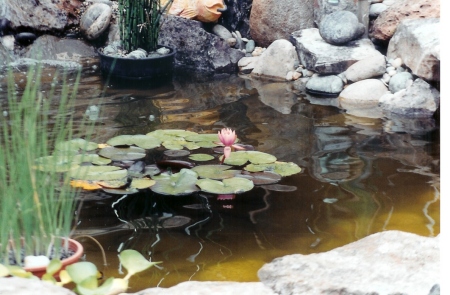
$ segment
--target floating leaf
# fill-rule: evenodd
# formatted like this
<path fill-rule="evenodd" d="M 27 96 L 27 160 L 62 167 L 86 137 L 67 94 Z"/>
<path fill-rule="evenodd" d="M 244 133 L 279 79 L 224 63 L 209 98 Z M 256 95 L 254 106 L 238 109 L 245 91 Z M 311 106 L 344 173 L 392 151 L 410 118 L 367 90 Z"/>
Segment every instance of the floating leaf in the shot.
<path fill-rule="evenodd" d="M 144 189 L 148 188 L 156 183 L 155 180 L 150 179 L 146 178 L 142 178 L 140 179 L 136 178 L 134 179 L 133 179 L 130 185 L 130 188 L 143 189 Z"/>
<path fill-rule="evenodd" d="M 209 179 L 200 179 L 195 183 L 200 187 L 202 191 L 215 194 L 237 194 L 245 192 L 251 190 L 254 186 L 253 182 L 249 180 L 244 178 L 234 177 L 235 178 L 230 178 L 220 181 Z"/>
<path fill-rule="evenodd" d="M 71 186 L 77 188 L 81 188 L 85 190 L 97 190 L 102 188 L 101 186 L 96 183 L 98 182 L 83 180 L 71 180 L 70 183 Z"/>
<path fill-rule="evenodd" d="M 68 172 L 70 177 L 75 179 L 90 180 L 92 181 L 97 180 L 112 180 L 121 179 L 127 176 L 127 170 L 124 170 L 119 167 L 113 166 L 80 166 L 72 169 Z"/>
<path fill-rule="evenodd" d="M 185 150 L 167 150 L 163 153 L 167 156 L 172 157 L 182 157 L 190 154 L 190 152 Z"/>
<path fill-rule="evenodd" d="M 185 195 L 190 194 L 198 190 L 195 184 L 197 178 L 197 174 L 193 171 L 184 168 L 178 173 L 170 175 L 165 175 L 161 174 L 160 177 L 156 178 L 156 183 L 149 188 L 154 192 L 166 195 Z"/>
<path fill-rule="evenodd" d="M 121 188 L 126 186 L 128 182 L 127 183 L 127 178 L 122 178 L 124 179 L 113 180 L 105 181 L 107 180 L 102 181 L 98 181 L 97 184 L 101 186 L 103 188 L 110 188 L 114 189 Z"/>
<path fill-rule="evenodd" d="M 270 171 L 278 174 L 282 176 L 289 176 L 301 172 L 301 168 L 296 164 L 291 162 L 274 162 L 276 163 L 264 164 L 250 164 L 245 167 L 245 170 L 252 172 L 261 171 Z"/>
<path fill-rule="evenodd" d="M 91 277 L 97 278 L 97 273 L 98 271 L 94 263 L 83 261 L 67 266 L 66 269 L 73 281 L 77 284 L 78 284 L 87 279 Z"/>
<path fill-rule="evenodd" d="M 184 147 L 188 149 L 189 150 L 193 150 L 198 149 L 202 146 L 197 145 L 196 143 L 190 142 L 186 142 L 186 144 L 184 144 Z"/>
<path fill-rule="evenodd" d="M 219 146 L 219 144 L 214 141 L 202 141 L 198 142 L 195 142 L 195 144 L 202 148 L 213 148 Z"/>
<path fill-rule="evenodd" d="M 138 189 L 129 187 L 129 188 L 122 189 L 118 188 L 119 189 L 109 188 L 102 188 L 103 191 L 107 193 L 113 194 L 124 195 L 134 194 L 139 192 L 139 190 Z"/>
<path fill-rule="evenodd" d="M 279 174 L 271 172 L 265 171 L 261 172 L 248 173 L 238 175 L 236 176 L 248 179 L 252 181 L 255 185 L 259 185 L 272 184 L 279 182 L 281 180 L 281 176 Z"/>
<path fill-rule="evenodd" d="M 81 150 L 88 151 L 92 151 L 98 148 L 98 144 L 94 142 L 89 142 L 84 139 L 80 138 L 76 138 L 78 139 L 73 139 L 68 141 L 60 142 L 55 146 L 55 150 L 60 151 L 68 152 L 69 151 L 76 151 Z"/>
<path fill-rule="evenodd" d="M 197 135 L 197 133 L 195 132 L 177 129 L 171 129 L 163 130 L 159 129 L 161 130 L 156 130 L 152 132 L 145 134 L 147 135 L 156 137 L 163 141 L 175 137 L 181 137 L 183 138 L 188 136 Z"/>
<path fill-rule="evenodd" d="M 229 178 L 235 177 L 236 175 L 241 173 L 241 171 L 237 170 L 227 170 L 231 168 L 231 166 L 225 165 L 200 165 L 202 166 L 197 166 L 191 169 L 191 170 L 196 172 L 200 178 L 207 178 L 219 180 Z"/>
<path fill-rule="evenodd" d="M 100 150 L 99 155 L 103 157 L 111 159 L 113 161 L 134 160 L 138 160 L 143 158 L 146 156 L 145 151 L 146 150 L 138 147 L 130 146 L 132 147 L 124 148 L 110 147 L 106 147 Z"/>
<path fill-rule="evenodd" d="M 284 192 L 289 192 L 296 191 L 297 189 L 297 187 L 295 186 L 284 185 L 276 184 L 273 184 L 269 185 L 262 185 L 261 187 L 271 191 Z"/>
<path fill-rule="evenodd" d="M 199 134 L 187 136 L 184 138 L 188 141 L 197 142 L 219 142 L 219 138 L 217 133 L 213 133 L 215 134 Z"/>
<path fill-rule="evenodd" d="M 162 144 L 166 149 L 171 150 L 182 150 L 187 143 L 184 139 L 180 138 L 181 139 L 176 138 L 178 139 L 167 140 L 163 141 Z"/>
<path fill-rule="evenodd" d="M 230 156 L 224 161 L 225 164 L 232 165 L 241 166 L 248 162 L 248 161 L 254 164 L 263 164 L 272 163 L 276 161 L 277 160 L 275 156 L 265 153 L 257 151 L 238 151 L 236 152 L 232 152 Z"/>
<path fill-rule="evenodd" d="M 41 171 L 45 171 L 47 172 L 51 171 L 58 172 L 66 172 L 73 168 L 78 166 L 81 162 L 77 161 L 74 155 L 69 156 L 57 155 L 53 155 L 51 156 L 47 156 L 39 158 L 35 160 L 35 168 Z"/>
<path fill-rule="evenodd" d="M 161 170 L 156 166 L 158 165 L 152 164 L 154 165 L 149 165 L 145 166 L 145 168 L 143 173 L 144 177 L 146 175 L 152 177 L 155 175 L 160 174 L 161 172 Z"/>
<path fill-rule="evenodd" d="M 107 144 L 114 146 L 131 145 L 135 145 L 144 149 L 150 149 L 161 146 L 161 140 L 155 137 L 147 135 L 120 135 L 115 137 L 114 137 L 107 141 Z"/>
<path fill-rule="evenodd" d="M 189 157 L 189 159 L 196 161 L 209 161 L 214 159 L 214 156 L 207 154 L 191 154 Z"/>

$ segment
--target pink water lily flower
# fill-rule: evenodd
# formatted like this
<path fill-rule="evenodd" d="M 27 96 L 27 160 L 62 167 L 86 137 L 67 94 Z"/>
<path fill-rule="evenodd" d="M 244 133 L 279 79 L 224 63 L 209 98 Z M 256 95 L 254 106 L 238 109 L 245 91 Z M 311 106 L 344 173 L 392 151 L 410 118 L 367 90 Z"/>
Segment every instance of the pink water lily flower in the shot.
<path fill-rule="evenodd" d="M 224 160 L 230 156 L 232 149 L 232 147 L 236 149 L 240 149 L 240 150 L 244 149 L 244 148 L 234 144 L 235 140 L 236 141 L 237 137 L 234 130 L 232 130 L 229 128 L 223 128 L 222 130 L 218 132 L 218 136 L 221 142 L 225 147 L 224 148 L 224 156 L 222 160 L 222 164 Z"/>

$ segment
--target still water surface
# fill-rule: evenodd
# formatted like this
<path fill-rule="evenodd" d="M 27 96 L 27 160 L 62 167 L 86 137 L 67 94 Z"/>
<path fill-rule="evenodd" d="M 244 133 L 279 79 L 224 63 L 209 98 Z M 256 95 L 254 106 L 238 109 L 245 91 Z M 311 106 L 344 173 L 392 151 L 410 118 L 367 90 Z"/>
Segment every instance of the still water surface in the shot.
<path fill-rule="evenodd" d="M 83 193 L 79 223 L 76 232 L 86 249 L 86 259 L 95 263 L 106 277 L 123 277 L 117 257 L 119 249 L 133 248 L 161 264 L 132 278 L 130 293 L 154 286 L 168 287 L 187 280 L 208 281 L 257 281 L 257 271 L 263 264 L 283 255 L 299 253 L 304 254 L 324 252 L 347 244 L 374 233 L 389 230 L 399 230 L 432 237 L 440 233 L 439 155 L 440 141 L 438 122 L 432 120 L 406 120 L 398 118 L 371 119 L 351 115 L 336 107 L 336 99 L 324 99 L 311 97 L 290 83 L 264 83 L 237 76 L 228 76 L 205 79 L 176 79 L 165 84 L 149 87 L 142 84 L 106 82 L 91 65 L 83 72 L 77 96 L 76 116 L 81 119 L 88 108 L 99 107 L 101 116 L 91 113 L 92 119 L 96 121 L 95 141 L 101 143 L 119 134 L 145 134 L 157 129 L 184 129 L 202 133 L 215 133 L 223 127 L 235 129 L 241 142 L 254 146 L 256 150 L 274 155 L 281 161 L 293 162 L 302 167 L 302 173 L 282 178 L 280 184 L 290 187 L 290 191 L 276 191 L 258 187 L 231 200 L 218 200 L 216 196 L 203 193 L 180 197 L 169 197 L 146 192 L 125 197 L 100 192 Z M 182 226 L 170 222 L 161 227 L 165 218 L 174 216 L 190 222 Z M 98 245 L 82 235 L 92 236 L 103 246 L 108 264 L 104 265 Z M 161 154 L 154 153 L 145 159 L 149 163 L 162 158 Z"/>

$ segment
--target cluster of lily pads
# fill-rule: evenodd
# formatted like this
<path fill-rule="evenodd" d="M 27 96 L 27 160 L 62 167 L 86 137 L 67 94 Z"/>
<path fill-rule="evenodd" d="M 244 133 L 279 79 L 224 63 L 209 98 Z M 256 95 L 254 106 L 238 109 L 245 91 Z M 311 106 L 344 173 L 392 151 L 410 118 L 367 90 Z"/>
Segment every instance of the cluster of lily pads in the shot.
<path fill-rule="evenodd" d="M 253 189 L 254 185 L 271 184 L 279 182 L 283 176 L 288 176 L 301 172 L 301 168 L 296 163 L 277 161 L 276 157 L 267 153 L 252 150 L 248 146 L 242 145 L 243 150 L 232 152 L 227 158 L 223 159 L 223 146 L 220 142 L 217 134 L 201 134 L 190 131 L 174 129 L 158 130 L 142 135 L 120 135 L 112 138 L 104 144 L 99 144 L 81 139 L 75 139 L 59 144 L 52 155 L 36 159 L 36 168 L 45 171 L 56 168 L 60 172 L 69 173 L 72 180 L 71 185 L 89 190 L 96 190 L 100 189 L 110 193 L 123 194 L 132 194 L 144 189 L 149 189 L 156 193 L 176 196 L 187 195 L 199 191 L 218 195 L 243 193 Z M 152 163 L 146 163 L 146 158 L 150 150 L 159 150 L 163 152 L 165 159 Z M 211 153 L 201 153 L 197 150 L 203 151 L 207 150 Z M 179 159 L 188 157 L 186 161 Z"/>

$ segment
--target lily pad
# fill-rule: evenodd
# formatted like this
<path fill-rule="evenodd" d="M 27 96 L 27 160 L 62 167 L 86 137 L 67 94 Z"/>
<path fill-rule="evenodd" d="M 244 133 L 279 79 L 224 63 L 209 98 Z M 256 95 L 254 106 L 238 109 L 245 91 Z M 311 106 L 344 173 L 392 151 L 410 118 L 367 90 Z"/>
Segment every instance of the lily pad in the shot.
<path fill-rule="evenodd" d="M 88 151 L 92 151 L 98 148 L 98 144 L 94 142 L 90 142 L 85 140 L 85 139 L 80 138 L 76 138 L 71 140 L 58 143 L 55 147 L 55 150 L 60 151 L 66 151 L 64 152 L 71 151 L 76 151 L 81 150 Z"/>
<path fill-rule="evenodd" d="M 96 181 L 78 180 L 71 180 L 70 183 L 71 186 L 77 188 L 81 188 L 85 190 L 97 190 L 102 188 Z"/>
<path fill-rule="evenodd" d="M 265 153 L 257 151 L 239 151 L 235 152 L 232 152 L 230 156 L 224 161 L 225 164 L 232 165 L 241 166 L 248 162 L 250 162 L 254 164 L 266 164 L 275 162 L 277 160 L 275 156 Z"/>
<path fill-rule="evenodd" d="M 295 186 L 284 185 L 276 184 L 272 184 L 268 185 L 262 185 L 261 187 L 271 191 L 284 192 L 289 192 L 296 191 L 297 189 L 297 187 Z"/>
<path fill-rule="evenodd" d="M 191 169 L 193 171 L 197 173 L 200 178 L 207 178 L 219 180 L 229 178 L 235 177 L 236 175 L 241 173 L 241 171 L 237 170 L 227 170 L 231 168 L 231 166 L 225 165 L 200 165 L 202 166 L 197 166 Z"/>
<path fill-rule="evenodd" d="M 161 171 L 156 164 L 152 164 L 154 165 L 149 165 L 145 166 L 145 168 L 143 173 L 144 177 L 146 175 L 152 177 L 155 175 L 160 174 L 161 172 Z"/>
<path fill-rule="evenodd" d="M 177 228 L 182 227 L 190 223 L 192 220 L 191 218 L 184 216 L 176 215 L 174 216 L 163 220 L 161 224 L 162 227 L 167 229 L 170 228 Z"/>
<path fill-rule="evenodd" d="M 145 151 L 146 150 L 138 147 L 136 147 L 132 146 L 127 148 L 107 147 L 100 150 L 99 155 L 103 157 L 111 159 L 113 161 L 134 160 L 138 160 L 143 158 L 146 156 Z"/>
<path fill-rule="evenodd" d="M 78 166 L 81 163 L 75 157 L 74 155 L 69 156 L 67 155 L 51 155 L 53 156 L 48 156 L 37 158 L 35 161 L 35 168 L 39 170 L 48 172 L 52 171 L 57 172 L 66 172 L 73 168 Z"/>
<path fill-rule="evenodd" d="M 281 180 L 281 176 L 279 174 L 271 172 L 265 171 L 262 172 L 246 173 L 238 175 L 236 176 L 251 180 L 255 185 L 262 185 L 273 184 L 278 182 Z"/>
<path fill-rule="evenodd" d="M 88 180 L 92 181 L 97 180 L 113 180 L 125 178 L 127 175 L 127 170 L 124 170 L 119 167 L 111 166 L 79 166 L 68 171 L 70 177 L 76 179 Z"/>
<path fill-rule="evenodd" d="M 105 188 L 102 188 L 103 191 L 112 194 L 125 195 L 134 194 L 139 192 L 139 190 L 135 188 L 131 188 L 132 187 L 123 189 Z"/>
<path fill-rule="evenodd" d="M 156 179 L 156 183 L 149 188 L 154 192 L 159 193 L 165 195 L 176 195 L 174 196 L 183 195 L 187 195 L 199 190 L 195 183 L 197 179 L 197 173 L 191 170 L 183 168 L 177 173 L 170 175 L 162 175 Z"/>
<path fill-rule="evenodd" d="M 156 137 L 163 141 L 175 137 L 181 137 L 183 138 L 188 136 L 197 135 L 197 133 L 195 132 L 185 130 L 177 129 L 167 129 L 165 130 L 156 130 L 146 134 L 147 135 Z"/>
<path fill-rule="evenodd" d="M 134 179 L 133 179 L 130 185 L 130 188 L 143 189 L 145 189 L 150 187 L 156 183 L 156 181 L 148 178 L 139 178 L 141 179 L 136 178 Z"/>
<path fill-rule="evenodd" d="M 163 153 L 167 156 L 172 157 L 182 157 L 190 154 L 190 152 L 186 150 L 167 150 Z"/>
<path fill-rule="evenodd" d="M 200 187 L 202 191 L 215 194 L 236 194 L 243 193 L 252 189 L 254 186 L 253 182 L 244 178 L 235 177 L 231 178 L 225 179 L 223 181 L 219 181 L 210 179 L 200 179 L 195 183 Z"/>
<path fill-rule="evenodd" d="M 195 144 L 202 148 L 211 148 L 218 147 L 219 145 L 218 143 L 211 141 L 198 141 L 200 142 L 195 142 Z"/>
<path fill-rule="evenodd" d="M 189 157 L 189 159 L 196 161 L 209 161 L 214 159 L 214 156 L 207 154 L 191 154 Z"/>
<path fill-rule="evenodd" d="M 108 144 L 112 146 L 133 145 L 135 145 L 144 149 L 150 149 L 158 147 L 161 145 L 161 140 L 155 137 L 147 135 L 119 135 L 108 140 L 107 143 Z"/>
<path fill-rule="evenodd" d="M 288 176 L 299 173 L 301 172 L 301 168 L 296 164 L 292 162 L 280 162 L 276 161 L 278 162 L 267 164 L 251 164 L 247 165 L 244 169 L 251 172 L 264 171 L 270 171 L 278 174 L 282 176 Z"/>
<path fill-rule="evenodd" d="M 127 178 L 123 178 L 123 179 L 112 180 L 108 181 L 104 180 L 105 181 L 97 181 L 97 184 L 101 186 L 103 188 L 108 188 L 115 189 L 125 187 L 127 184 L 128 183 Z"/>
<path fill-rule="evenodd" d="M 213 133 L 215 134 L 199 134 L 187 136 L 184 138 L 188 141 L 197 142 L 219 142 L 219 138 L 217 133 Z"/>

